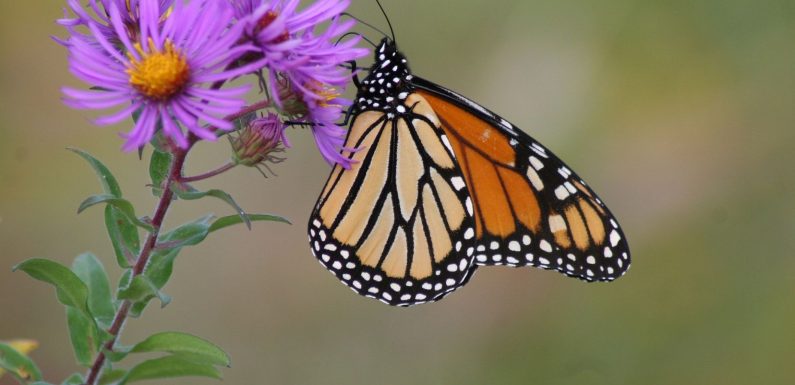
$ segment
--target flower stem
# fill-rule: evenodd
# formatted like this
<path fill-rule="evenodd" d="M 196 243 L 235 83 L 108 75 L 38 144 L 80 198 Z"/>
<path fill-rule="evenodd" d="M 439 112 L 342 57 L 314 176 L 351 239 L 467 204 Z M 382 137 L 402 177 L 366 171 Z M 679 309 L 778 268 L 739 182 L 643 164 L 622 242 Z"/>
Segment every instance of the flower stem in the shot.
<path fill-rule="evenodd" d="M 187 183 L 192 182 L 203 180 L 218 175 L 235 167 L 236 165 L 234 162 L 230 161 L 225 164 L 215 169 L 202 174 L 197 175 L 188 177 L 180 177 L 178 181 Z"/>
<path fill-rule="evenodd" d="M 183 167 L 189 149 L 175 149 L 167 179 L 163 185 L 163 191 L 151 221 L 153 229 L 149 234 L 132 268 L 131 279 L 143 273 L 156 244 L 159 232 L 174 196 L 171 186 L 172 182 L 180 179 Z M 104 346 L 105 350 L 112 351 L 115 343 L 126 320 L 132 304 L 129 300 L 124 300 L 118 310 L 108 331 L 112 338 Z M 107 358 L 104 351 L 100 351 L 86 376 L 86 385 L 93 385 L 97 383 L 104 364 Z"/>

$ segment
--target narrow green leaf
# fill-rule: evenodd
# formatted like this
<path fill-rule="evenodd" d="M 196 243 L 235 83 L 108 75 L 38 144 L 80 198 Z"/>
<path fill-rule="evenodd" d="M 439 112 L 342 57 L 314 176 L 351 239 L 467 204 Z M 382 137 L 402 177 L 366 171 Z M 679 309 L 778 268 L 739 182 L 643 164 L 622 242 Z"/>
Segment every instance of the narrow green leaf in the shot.
<path fill-rule="evenodd" d="M 99 385 L 108 385 L 113 384 L 119 381 L 127 375 L 128 371 L 123 369 L 113 369 L 109 370 L 106 370 L 99 379 Z"/>
<path fill-rule="evenodd" d="M 53 385 L 49 383 L 44 381 L 36 381 L 28 384 L 31 385 Z"/>
<path fill-rule="evenodd" d="M 83 376 L 79 373 L 73 373 L 73 374 L 63 381 L 61 385 L 81 385 L 85 383 Z"/>
<path fill-rule="evenodd" d="M 149 172 L 152 183 L 152 188 L 154 196 L 159 196 L 162 194 L 163 182 L 167 179 L 172 157 L 170 153 L 154 150 L 150 159 Z"/>
<path fill-rule="evenodd" d="M 243 223 L 241 216 L 231 215 L 218 218 L 212 223 L 209 229 L 209 232 L 213 232 L 223 228 L 242 223 Z M 258 221 L 272 221 L 291 224 L 289 220 L 281 216 L 266 214 L 246 214 L 246 216 L 251 222 Z"/>
<path fill-rule="evenodd" d="M 210 364 L 203 364 L 190 361 L 178 356 L 168 356 L 145 361 L 132 368 L 120 383 L 122 385 L 131 382 L 153 379 L 193 376 L 207 377 L 211 378 L 220 379 L 221 375 L 220 371 Z"/>
<path fill-rule="evenodd" d="M 205 239 L 209 231 L 210 221 L 214 218 L 211 216 L 206 216 L 193 222 L 184 224 L 165 234 L 159 237 L 159 247 L 164 247 L 168 249 L 180 248 L 185 246 L 196 245 Z"/>
<path fill-rule="evenodd" d="M 156 252 L 151 256 L 150 261 L 145 272 L 144 273 L 157 288 L 162 289 L 168 281 L 173 271 L 173 263 L 181 248 L 176 248 Z"/>
<path fill-rule="evenodd" d="M 212 189 L 205 191 L 198 191 L 187 185 L 175 185 L 171 188 L 180 199 L 189 200 L 194 200 L 206 197 L 214 197 L 223 201 L 232 206 L 249 229 L 251 228 L 251 223 L 245 212 L 235 201 L 229 193 L 219 189 Z"/>
<path fill-rule="evenodd" d="M 138 275 L 133 278 L 129 286 L 119 290 L 118 297 L 120 299 L 125 299 L 134 302 L 147 302 L 156 296 L 161 302 L 162 307 L 165 307 L 171 300 L 171 298 L 163 293 L 153 284 L 149 278 L 144 275 Z"/>
<path fill-rule="evenodd" d="M 138 229 L 132 221 L 117 208 L 107 204 L 105 211 L 105 222 L 109 237 L 111 241 L 117 261 L 120 267 L 125 268 L 131 267 L 127 257 L 135 258 L 138 254 L 140 249 L 140 242 Z"/>
<path fill-rule="evenodd" d="M 92 253 L 86 253 L 77 257 L 72 265 L 72 269 L 77 276 L 84 282 L 88 289 L 88 305 L 89 309 L 96 319 L 99 326 L 105 329 L 109 327 L 115 315 L 115 310 L 112 300 L 109 282 L 106 272 L 101 262 Z"/>
<path fill-rule="evenodd" d="M 67 322 L 70 338 L 77 361 L 80 365 L 87 367 L 91 366 L 98 341 L 95 324 L 90 320 L 81 312 L 73 307 L 66 307 L 67 318 Z"/>
<path fill-rule="evenodd" d="M 87 317 L 92 318 L 87 304 L 88 294 L 88 289 L 84 283 L 70 270 L 64 266 L 51 260 L 34 258 L 24 261 L 13 268 L 13 271 L 20 270 L 25 272 L 35 279 L 49 283 L 55 286 L 58 300 L 65 305 L 74 307 L 84 313 Z"/>
<path fill-rule="evenodd" d="M 135 353 L 152 352 L 168 352 L 196 362 L 217 365 L 230 366 L 230 361 L 229 356 L 220 348 L 210 342 L 198 337 L 189 334 L 178 332 L 162 332 L 151 336 L 136 345 L 132 348 L 131 352 Z"/>
<path fill-rule="evenodd" d="M 122 197 L 122 191 L 117 181 L 108 168 L 97 159 L 91 155 L 84 151 L 76 148 L 66 148 L 69 150 L 77 154 L 86 160 L 94 170 L 100 179 L 104 192 L 115 197 L 120 198 Z"/>
<path fill-rule="evenodd" d="M 108 194 L 98 194 L 87 197 L 81 204 L 78 209 L 78 214 L 88 208 L 98 204 L 105 203 L 111 205 L 119 210 L 119 212 L 125 216 L 130 222 L 149 231 L 154 231 L 154 228 L 149 224 L 142 221 L 136 217 L 133 205 L 125 199 L 112 196 Z"/>
<path fill-rule="evenodd" d="M 159 242 L 152 255 L 143 276 L 148 277 L 148 282 L 155 288 L 155 292 L 165 297 L 161 301 L 166 300 L 166 304 L 171 299 L 160 292 L 170 278 L 173 270 L 173 264 L 176 257 L 183 247 L 197 244 L 206 238 L 213 216 L 207 216 L 194 221 L 180 226 L 170 231 L 163 234 L 159 237 Z M 130 315 L 137 318 L 143 311 L 148 303 L 148 300 L 136 302 L 130 309 Z M 126 283 L 118 287 L 127 287 Z"/>
<path fill-rule="evenodd" d="M 106 358 L 113 362 L 118 362 L 122 360 L 127 357 L 130 352 L 131 346 L 122 345 L 118 343 L 115 343 L 112 351 L 107 349 L 103 346 L 102 350 L 104 353 Z"/>
<path fill-rule="evenodd" d="M 131 269 L 126 269 L 122 274 L 119 280 L 119 282 L 117 286 L 119 288 L 123 288 L 129 286 L 132 272 Z"/>
<path fill-rule="evenodd" d="M 9 345 L 0 342 L 0 368 L 4 369 L 13 376 L 21 383 L 26 383 L 29 381 L 40 381 L 42 378 L 40 371 L 33 361 Z"/>

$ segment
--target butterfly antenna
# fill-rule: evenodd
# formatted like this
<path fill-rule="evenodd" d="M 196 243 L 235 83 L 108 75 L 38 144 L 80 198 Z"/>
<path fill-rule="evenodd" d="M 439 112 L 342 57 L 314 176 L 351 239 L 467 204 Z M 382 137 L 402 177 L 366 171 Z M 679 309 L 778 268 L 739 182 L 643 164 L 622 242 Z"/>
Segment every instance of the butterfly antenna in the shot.
<path fill-rule="evenodd" d="M 380 2 L 380 0 L 376 0 L 376 2 L 385 18 L 390 30 L 391 35 L 392 37 L 392 41 L 395 42 L 395 36 L 393 28 L 389 18 L 382 5 Z"/>
<path fill-rule="evenodd" d="M 377 47 L 377 45 L 369 39 L 363 35 L 359 33 L 355 32 L 347 32 L 338 38 L 334 45 L 339 45 L 340 41 L 349 36 L 354 35 L 361 37 L 364 40 L 375 48 Z"/>
<path fill-rule="evenodd" d="M 390 36 L 385 33 L 385 32 L 371 24 L 347 12 L 343 12 L 340 16 L 347 16 L 368 27 L 381 34 L 385 37 L 386 37 Z"/>

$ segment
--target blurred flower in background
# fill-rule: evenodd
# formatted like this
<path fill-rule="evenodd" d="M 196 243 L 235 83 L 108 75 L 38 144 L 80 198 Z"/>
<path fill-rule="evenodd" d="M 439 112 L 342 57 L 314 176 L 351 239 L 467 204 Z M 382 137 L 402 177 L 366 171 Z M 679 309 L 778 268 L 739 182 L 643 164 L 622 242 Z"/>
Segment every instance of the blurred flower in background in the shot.
<path fill-rule="evenodd" d="M 58 20 L 58 23 L 66 27 L 73 34 L 77 34 L 75 27 L 93 24 L 108 41 L 118 42 L 117 37 L 120 31 L 117 27 L 119 24 L 114 25 L 111 20 L 111 8 L 115 7 L 119 12 L 122 29 L 130 39 L 134 39 L 140 31 L 139 26 L 141 10 L 141 3 L 150 0 L 89 0 L 88 8 L 91 12 L 87 11 L 80 0 L 67 0 L 68 10 L 75 14 L 73 18 L 68 17 Z M 166 15 L 168 10 L 173 4 L 175 0 L 158 0 L 158 15 Z"/>

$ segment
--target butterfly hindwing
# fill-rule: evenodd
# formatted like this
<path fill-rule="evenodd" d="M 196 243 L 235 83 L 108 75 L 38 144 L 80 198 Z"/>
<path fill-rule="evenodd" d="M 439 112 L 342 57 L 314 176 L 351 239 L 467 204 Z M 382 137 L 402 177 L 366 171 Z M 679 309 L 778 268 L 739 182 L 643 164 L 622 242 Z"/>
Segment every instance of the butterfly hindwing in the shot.
<path fill-rule="evenodd" d="M 473 237 L 466 238 L 462 234 L 474 232 L 472 212 L 466 208 L 467 192 L 451 151 L 443 143 L 443 135 L 436 127 L 421 119 L 395 118 L 377 111 L 365 111 L 358 115 L 351 126 L 345 147 L 360 149 L 348 154 L 355 162 L 349 170 L 335 166 L 310 220 L 309 234 L 313 252 L 320 262 L 339 279 L 359 294 L 372 297 L 393 305 L 409 305 L 437 300 L 467 282 L 476 267 L 473 263 Z"/>

